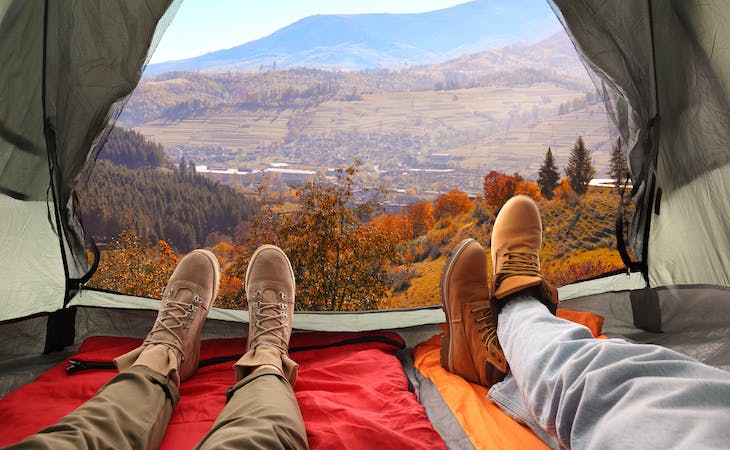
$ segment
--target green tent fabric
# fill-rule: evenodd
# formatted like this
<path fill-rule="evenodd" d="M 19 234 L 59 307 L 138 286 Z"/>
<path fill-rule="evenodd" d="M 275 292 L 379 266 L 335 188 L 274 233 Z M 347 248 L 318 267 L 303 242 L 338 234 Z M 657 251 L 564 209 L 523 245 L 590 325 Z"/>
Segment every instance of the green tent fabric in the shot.
<path fill-rule="evenodd" d="M 85 289 L 81 280 L 89 271 L 83 228 L 78 218 L 74 189 L 82 166 L 95 155 L 109 126 L 140 79 L 142 68 L 180 1 L 169 0 L 0 0 L 0 147 L 0 265 L 2 271 L 0 321 L 10 335 L 18 329 L 80 327 L 83 317 L 102 315 L 101 308 L 118 319 L 120 307 L 132 307 L 139 316 L 155 306 L 151 300 L 129 298 Z M 730 107 L 729 1 L 553 0 L 555 10 L 605 93 L 625 142 L 635 187 L 634 198 L 637 207 L 628 238 L 651 287 L 707 284 L 720 288 L 707 304 L 720 304 L 730 285 L 729 119 Z M 337 325 L 360 330 L 429 325 L 444 321 L 440 309 L 369 314 L 349 313 L 343 321 L 324 314 L 301 315 L 295 326 L 321 330 Z M 588 281 L 560 289 L 562 298 L 594 295 L 590 301 L 577 303 L 597 307 L 614 297 L 605 292 L 623 291 L 606 310 L 610 314 L 617 304 L 634 306 L 627 292 L 638 292 L 645 284 L 637 274 Z M 71 306 L 80 312 L 75 322 L 54 325 L 43 316 L 28 319 L 25 325 L 15 319 L 53 312 Z M 683 294 L 695 290 L 664 290 L 658 292 L 658 303 L 679 301 Z M 223 321 L 247 321 L 245 313 L 219 311 L 211 315 Z"/>
<path fill-rule="evenodd" d="M 0 193 L 25 202 L 40 202 L 48 209 L 50 222 L 43 219 L 59 237 L 62 249 L 57 266 L 63 268 L 68 282 L 62 302 L 69 301 L 75 287 L 73 280 L 82 278 L 89 270 L 83 231 L 75 204 L 74 189 L 80 172 L 109 123 L 121 110 L 122 103 L 116 103 L 128 95 L 138 83 L 151 46 L 160 36 L 154 37 L 160 21 L 172 17 L 176 8 L 170 8 L 173 0 L 132 0 L 121 2 L 98 0 L 2 0 L 0 5 L 0 60 L 4 62 L 0 73 Z M 0 310 L 0 320 L 15 318 L 33 304 L 21 291 L 6 287 L 5 304 L 10 306 Z M 24 260 L 51 262 L 44 258 L 47 253 L 21 255 Z M 48 301 L 42 301 L 38 306 L 34 312 L 47 311 Z M 13 305 L 22 303 L 26 306 L 13 312 Z M 34 265 L 19 266 L 28 271 Z M 31 236 L 16 236 L 27 240 Z"/>
<path fill-rule="evenodd" d="M 554 6 L 589 68 L 599 77 L 599 81 L 611 94 L 610 106 L 628 149 L 628 159 L 634 183 L 636 210 L 630 232 L 630 240 L 635 255 L 644 262 L 651 287 L 701 283 L 730 286 L 730 84 L 730 3 L 722 0 L 697 2 L 648 0 L 644 2 L 592 0 L 554 0 Z"/>

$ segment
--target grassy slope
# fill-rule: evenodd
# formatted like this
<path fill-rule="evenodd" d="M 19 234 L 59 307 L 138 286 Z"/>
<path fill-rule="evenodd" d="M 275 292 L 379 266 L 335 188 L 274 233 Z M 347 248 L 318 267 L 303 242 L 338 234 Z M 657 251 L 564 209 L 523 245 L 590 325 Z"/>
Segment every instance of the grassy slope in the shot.
<path fill-rule="evenodd" d="M 622 267 L 621 260 L 615 248 L 613 229 L 615 209 L 615 197 L 611 189 L 591 188 L 576 204 L 563 200 L 541 201 L 540 206 L 543 220 L 544 238 L 541 258 L 545 276 L 559 286 Z M 447 256 L 455 245 L 466 237 L 476 238 L 488 250 L 491 228 L 491 221 L 479 226 L 473 218 L 466 215 L 447 225 L 439 224 L 429 233 L 428 238 L 436 244 L 437 248 L 431 250 L 427 258 L 411 265 L 415 276 L 406 290 L 395 293 L 389 298 L 384 300 L 383 307 L 406 307 L 436 305 L 440 302 L 440 278 Z M 491 271 L 491 264 L 488 260 L 488 271 Z"/>

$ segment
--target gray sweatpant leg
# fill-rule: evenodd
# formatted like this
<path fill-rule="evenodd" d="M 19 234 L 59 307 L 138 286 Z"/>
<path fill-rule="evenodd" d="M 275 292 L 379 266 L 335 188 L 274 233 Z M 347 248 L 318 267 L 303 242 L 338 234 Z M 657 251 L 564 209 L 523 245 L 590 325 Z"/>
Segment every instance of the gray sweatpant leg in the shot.
<path fill-rule="evenodd" d="M 604 340 L 594 339 L 586 327 L 555 317 L 536 299 L 524 296 L 509 302 L 499 315 L 498 335 L 512 373 L 504 380 L 490 389 L 489 397 L 509 414 L 535 429 L 551 445 L 567 448 L 601 449 L 634 448 L 649 449 L 686 448 L 730 448 L 730 373 L 711 367 L 671 350 L 654 345 L 629 343 L 618 339 Z"/>

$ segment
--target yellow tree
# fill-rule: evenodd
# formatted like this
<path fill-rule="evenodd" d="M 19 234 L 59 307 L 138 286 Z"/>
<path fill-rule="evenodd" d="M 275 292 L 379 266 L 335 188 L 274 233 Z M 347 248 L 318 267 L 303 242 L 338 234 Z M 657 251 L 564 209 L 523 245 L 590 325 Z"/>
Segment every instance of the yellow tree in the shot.
<path fill-rule="evenodd" d="M 355 166 L 340 172 L 336 182 L 328 184 L 310 183 L 292 188 L 299 201 L 299 207 L 294 211 L 285 211 L 276 205 L 270 206 L 252 221 L 252 231 L 249 235 L 248 248 L 252 250 L 262 243 L 276 243 L 288 254 L 295 272 L 297 283 L 297 308 L 305 310 L 364 310 L 377 308 L 379 303 L 390 291 L 389 266 L 401 259 L 397 249 L 400 239 L 398 235 L 376 226 L 370 226 L 363 221 L 369 219 L 378 208 L 378 199 L 359 202 L 355 201 L 354 176 L 357 171 Z M 230 274 L 242 278 L 250 253 L 239 258 Z"/>
<path fill-rule="evenodd" d="M 106 250 L 102 253 L 99 267 L 89 283 L 91 287 L 109 290 L 131 295 L 153 298 L 159 298 L 162 291 L 177 264 L 177 259 L 171 247 L 163 240 L 158 241 L 157 249 L 151 248 L 142 241 L 136 229 L 128 223 L 126 228 L 115 238 Z"/>

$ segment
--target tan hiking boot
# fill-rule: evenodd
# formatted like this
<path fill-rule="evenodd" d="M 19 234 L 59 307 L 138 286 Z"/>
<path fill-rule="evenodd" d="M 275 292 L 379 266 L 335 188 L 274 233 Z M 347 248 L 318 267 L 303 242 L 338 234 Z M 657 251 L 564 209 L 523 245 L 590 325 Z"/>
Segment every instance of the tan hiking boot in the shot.
<path fill-rule="evenodd" d="M 249 313 L 249 324 L 247 346 L 247 352 L 234 366 L 238 381 L 260 366 L 272 366 L 278 369 L 293 385 L 297 375 L 297 365 L 288 356 L 288 347 L 291 334 L 295 300 L 295 279 L 293 269 L 287 255 L 279 248 L 272 245 L 263 245 L 256 250 L 252 256 L 246 272 L 245 284 Z"/>
<path fill-rule="evenodd" d="M 539 210 L 535 201 L 528 196 L 520 195 L 511 198 L 504 204 L 497 217 L 492 231 L 491 246 L 492 267 L 494 271 L 493 288 L 494 305 L 498 314 L 505 303 L 519 294 L 529 294 L 539 299 L 555 314 L 558 301 L 558 291 L 548 282 L 543 279 L 540 266 L 539 252 L 542 244 L 542 228 Z"/>
<path fill-rule="evenodd" d="M 442 337 L 441 348 L 441 366 L 469 381 L 488 387 L 504 378 L 507 368 L 506 360 L 497 339 L 496 326 L 496 315 L 492 314 L 486 264 L 487 253 L 478 242 L 472 239 L 467 239 L 457 245 L 445 267 L 441 282 L 442 301 L 447 320 L 447 333 Z"/>
<path fill-rule="evenodd" d="M 192 377 L 198 367 L 200 352 L 200 334 L 205 320 L 217 294 L 220 282 L 220 267 L 216 256 L 208 250 L 194 250 L 185 256 L 178 264 L 164 290 L 157 318 L 151 330 L 140 347 L 114 360 L 115 364 L 120 371 L 135 365 L 142 365 L 165 375 L 170 375 L 177 384 Z"/>

